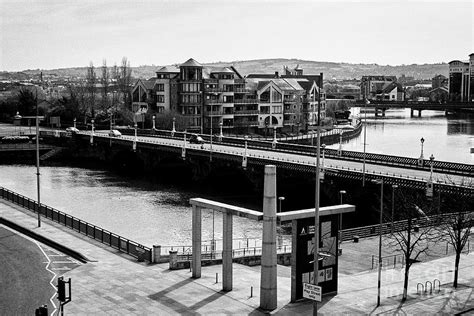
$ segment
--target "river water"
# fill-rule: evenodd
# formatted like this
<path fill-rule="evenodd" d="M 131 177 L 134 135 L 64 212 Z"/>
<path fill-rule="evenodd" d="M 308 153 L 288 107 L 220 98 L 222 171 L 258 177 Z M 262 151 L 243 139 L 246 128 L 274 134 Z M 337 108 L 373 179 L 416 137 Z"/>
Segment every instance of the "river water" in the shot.
<path fill-rule="evenodd" d="M 168 246 L 191 244 L 191 208 L 188 203 L 190 197 L 204 197 L 199 188 L 185 187 L 152 183 L 145 180 L 123 177 L 109 171 L 66 166 L 60 167 L 41 167 L 41 185 L 42 203 L 46 204 L 127 238 L 149 246 L 156 244 Z M 474 164 L 474 154 L 470 154 L 470 148 L 474 146 L 474 119 L 465 117 L 461 118 L 446 118 L 442 112 L 423 111 L 421 118 L 410 118 L 409 110 L 387 111 L 385 118 L 375 117 L 373 113 L 367 113 L 367 152 L 372 152 L 413 157 L 419 157 L 421 148 L 420 137 L 424 138 L 424 156 L 434 155 L 435 159 Z M 24 195 L 36 199 L 36 170 L 34 166 L 16 165 L 0 165 L 0 185 Z M 234 217 L 234 238 L 259 238 L 261 234 L 261 224 L 242 218 Z M 211 240 L 213 228 L 213 211 L 203 211 L 203 240 Z M 343 149 L 363 151 L 363 131 L 361 135 L 343 144 Z M 222 238 L 222 215 L 216 212 L 214 216 L 214 235 L 216 239 Z M 205 198 L 217 197 L 221 192 L 206 193 Z M 257 198 L 253 205 L 261 205 L 262 200 Z M 329 147 L 337 148 L 337 144 Z"/>

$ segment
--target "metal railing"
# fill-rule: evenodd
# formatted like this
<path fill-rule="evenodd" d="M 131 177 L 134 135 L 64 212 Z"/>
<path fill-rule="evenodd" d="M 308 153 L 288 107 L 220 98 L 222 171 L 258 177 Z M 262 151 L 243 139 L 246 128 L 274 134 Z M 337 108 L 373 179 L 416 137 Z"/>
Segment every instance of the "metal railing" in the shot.
<path fill-rule="evenodd" d="M 128 239 L 97 226 L 60 211 L 41 203 L 39 210 L 40 215 L 91 238 L 127 254 L 140 260 L 152 261 L 152 253 L 151 248 L 145 246 Z M 22 195 L 2 187 L 0 187 L 0 197 L 4 199 L 36 213 L 38 212 L 38 203 L 31 199 Z"/>

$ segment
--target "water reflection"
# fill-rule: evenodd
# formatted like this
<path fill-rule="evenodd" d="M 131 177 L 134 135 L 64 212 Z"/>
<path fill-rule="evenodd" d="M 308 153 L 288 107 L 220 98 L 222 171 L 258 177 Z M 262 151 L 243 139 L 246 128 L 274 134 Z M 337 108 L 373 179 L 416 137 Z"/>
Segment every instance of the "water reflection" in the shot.
<path fill-rule="evenodd" d="M 439 160 L 467 163 L 474 163 L 474 156 L 470 152 L 472 135 L 474 135 L 474 117 L 466 115 L 462 116 L 445 116 L 443 111 L 422 111 L 422 117 L 410 117 L 410 109 L 400 109 L 388 110 L 385 117 L 377 116 L 369 108 L 367 114 L 367 138 L 366 151 L 370 152 L 393 155 L 412 157 L 417 158 L 420 154 L 420 138 L 424 138 L 425 156 L 434 155 Z M 343 149 L 358 151 L 363 151 L 363 132 L 358 136 L 344 144 Z M 355 118 L 365 119 L 365 114 L 360 112 L 359 108 L 352 109 Z M 337 143 L 329 148 L 338 148 Z"/>
<path fill-rule="evenodd" d="M 150 246 L 154 244 L 168 245 L 191 245 L 191 208 L 188 203 L 190 197 L 202 197 L 201 193 L 177 188 L 167 185 L 154 184 L 143 180 L 124 178 L 112 173 L 105 171 L 71 167 L 41 167 L 42 202 L 60 210 L 130 239 Z M 36 187 L 35 170 L 34 166 L 12 165 L 0 165 L 0 185 L 31 198 L 36 198 Z M 234 238 L 261 238 L 261 224 L 244 218 L 234 218 Z M 203 240 L 210 240 L 212 236 L 212 212 L 203 210 Z M 215 212 L 215 218 L 214 235 L 216 239 L 222 238 L 222 214 Z"/>

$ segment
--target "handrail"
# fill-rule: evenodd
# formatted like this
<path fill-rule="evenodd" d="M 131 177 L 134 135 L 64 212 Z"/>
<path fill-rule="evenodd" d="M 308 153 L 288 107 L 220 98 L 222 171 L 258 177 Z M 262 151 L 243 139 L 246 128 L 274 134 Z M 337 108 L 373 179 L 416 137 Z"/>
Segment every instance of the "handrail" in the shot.
<path fill-rule="evenodd" d="M 42 203 L 38 206 L 38 202 L 3 187 L 0 187 L 0 197 L 6 200 L 14 203 L 28 210 L 32 211 L 52 220 L 89 237 L 99 241 L 112 247 L 128 254 L 138 259 L 139 261 L 144 260 L 152 261 L 152 252 L 150 248 L 111 232 L 95 225 L 82 220 L 66 213 L 60 211 Z"/>

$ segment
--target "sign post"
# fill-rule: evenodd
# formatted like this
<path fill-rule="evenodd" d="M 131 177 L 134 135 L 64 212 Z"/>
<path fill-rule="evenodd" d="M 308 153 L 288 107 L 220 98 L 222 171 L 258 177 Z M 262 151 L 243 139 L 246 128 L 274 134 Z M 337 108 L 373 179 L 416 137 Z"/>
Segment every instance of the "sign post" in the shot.
<path fill-rule="evenodd" d="M 320 298 L 322 297 L 321 292 L 322 294 L 321 286 L 318 286 L 313 284 L 307 283 L 303 283 L 303 297 L 305 298 L 312 299 L 310 300 L 321 302 L 322 299 Z"/>

